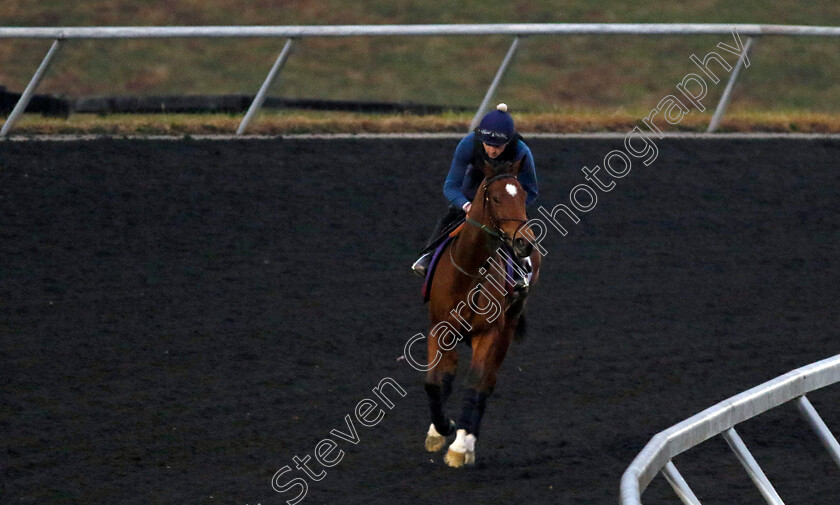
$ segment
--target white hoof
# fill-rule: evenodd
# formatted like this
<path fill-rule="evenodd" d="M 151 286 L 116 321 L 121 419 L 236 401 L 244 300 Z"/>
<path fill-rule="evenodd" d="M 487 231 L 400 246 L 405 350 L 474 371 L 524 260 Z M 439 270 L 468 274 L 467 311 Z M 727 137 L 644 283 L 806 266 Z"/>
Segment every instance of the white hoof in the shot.
<path fill-rule="evenodd" d="M 446 465 L 453 468 L 458 468 L 464 466 L 465 462 L 465 453 L 461 453 L 454 450 L 450 448 L 444 458 Z"/>
<path fill-rule="evenodd" d="M 428 452 L 437 452 L 442 449 L 446 442 L 446 438 L 438 433 L 434 426 L 433 422 L 429 428 L 425 442 L 425 447 Z"/>
<path fill-rule="evenodd" d="M 444 459 L 445 463 L 450 467 L 457 468 L 466 465 L 471 465 L 475 463 L 475 445 L 476 437 L 471 434 L 467 435 L 466 430 L 461 429 L 457 431 L 455 440 L 450 446 Z"/>

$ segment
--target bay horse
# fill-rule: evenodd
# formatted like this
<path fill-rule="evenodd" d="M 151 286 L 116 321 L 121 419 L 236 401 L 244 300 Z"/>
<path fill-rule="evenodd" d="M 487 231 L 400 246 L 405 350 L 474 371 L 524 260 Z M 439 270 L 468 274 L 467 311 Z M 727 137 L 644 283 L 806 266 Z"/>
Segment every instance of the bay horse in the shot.
<path fill-rule="evenodd" d="M 484 178 L 474 198 L 465 223 L 456 236 L 440 254 L 432 282 L 429 303 L 430 330 L 427 346 L 427 372 L 425 382 L 432 422 L 427 433 L 425 447 L 430 452 L 437 452 L 445 445 L 447 436 L 455 433 L 456 437 L 448 449 L 444 462 L 452 468 L 475 463 L 475 445 L 488 398 L 494 390 L 498 370 L 518 329 L 524 330 L 523 308 L 529 288 L 518 291 L 504 288 L 509 281 L 501 247 L 505 243 L 518 258 L 530 257 L 532 265 L 531 286 L 537 281 L 541 257 L 538 250 L 533 248 L 534 236 L 526 224 L 526 193 L 517 180 L 521 162 L 505 165 L 495 170 L 487 163 L 483 169 Z M 457 423 L 446 416 L 444 410 L 456 373 L 458 356 L 455 346 L 463 338 L 472 348 L 472 357 L 464 386 L 462 410 Z"/>

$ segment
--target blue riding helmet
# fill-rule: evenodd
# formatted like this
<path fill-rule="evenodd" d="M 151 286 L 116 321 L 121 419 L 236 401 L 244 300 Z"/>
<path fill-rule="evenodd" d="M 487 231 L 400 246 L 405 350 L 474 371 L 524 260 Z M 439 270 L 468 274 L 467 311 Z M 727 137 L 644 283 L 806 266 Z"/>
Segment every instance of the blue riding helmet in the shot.
<path fill-rule="evenodd" d="M 482 142 L 488 145 L 495 146 L 501 146 L 507 144 L 513 137 L 515 131 L 513 118 L 507 112 L 507 104 L 501 103 L 492 111 L 484 116 L 479 125 L 475 130 L 477 138 Z"/>

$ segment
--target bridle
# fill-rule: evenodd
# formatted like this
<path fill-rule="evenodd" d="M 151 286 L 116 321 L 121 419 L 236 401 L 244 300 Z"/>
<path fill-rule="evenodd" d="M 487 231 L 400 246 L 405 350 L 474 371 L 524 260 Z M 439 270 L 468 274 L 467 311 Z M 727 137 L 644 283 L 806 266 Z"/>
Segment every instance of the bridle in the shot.
<path fill-rule="evenodd" d="M 506 221 L 515 221 L 520 223 L 514 232 L 511 238 L 512 242 L 523 227 L 527 223 L 527 219 L 509 218 L 494 218 L 491 212 L 489 214 L 490 220 L 492 228 L 467 216 L 465 221 L 470 224 L 477 227 L 484 232 L 496 239 L 504 241 L 507 237 L 505 233 L 501 230 L 500 223 Z M 487 191 L 490 185 L 495 182 L 502 179 L 508 178 L 519 179 L 514 174 L 503 173 L 492 177 L 486 180 L 481 188 L 483 192 L 482 210 L 486 210 L 489 203 L 489 196 Z M 465 270 L 456 263 L 452 254 L 453 247 L 449 247 L 449 255 L 451 264 L 460 272 L 469 277 L 476 279 L 481 279 L 480 275 L 471 274 Z"/>
<path fill-rule="evenodd" d="M 494 218 L 491 212 L 489 214 L 490 220 L 492 228 L 467 216 L 466 222 L 479 228 L 486 233 L 498 239 L 505 240 L 506 234 L 501 230 L 500 223 L 506 221 L 515 221 L 520 223 L 511 238 L 512 242 L 528 220 L 524 219 L 512 218 Z M 514 174 L 503 173 L 486 180 L 482 187 L 483 195 L 482 206 L 484 211 L 489 203 L 489 195 L 487 191 L 490 185 L 495 182 L 502 179 L 508 178 L 519 179 Z"/>

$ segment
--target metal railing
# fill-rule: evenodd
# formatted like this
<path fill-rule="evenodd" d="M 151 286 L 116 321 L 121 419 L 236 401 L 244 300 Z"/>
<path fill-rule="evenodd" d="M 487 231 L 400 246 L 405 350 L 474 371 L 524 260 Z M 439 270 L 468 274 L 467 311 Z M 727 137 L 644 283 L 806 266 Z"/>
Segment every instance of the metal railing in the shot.
<path fill-rule="evenodd" d="M 310 37 L 405 36 L 453 36 L 508 35 L 515 37 L 470 126 L 471 130 L 487 109 L 496 90 L 517 51 L 521 37 L 537 35 L 698 35 L 729 34 L 735 31 L 749 37 L 741 57 L 745 57 L 754 37 L 765 36 L 821 36 L 840 37 L 840 27 L 740 24 L 571 24 L 460 24 L 438 25 L 357 25 L 335 26 L 227 26 L 179 27 L 0 27 L 0 39 L 50 39 L 54 42 L 0 131 L 0 136 L 7 135 L 27 106 L 31 98 L 64 41 L 75 39 L 199 38 L 287 38 L 286 44 L 269 73 L 237 130 L 237 134 L 243 134 L 261 106 L 269 88 L 275 81 L 291 53 L 295 40 Z M 730 99 L 733 86 L 739 72 L 735 70 L 732 74 L 707 131 L 714 131 L 722 118 Z"/>
<path fill-rule="evenodd" d="M 815 432 L 835 463 L 840 467 L 840 446 L 805 395 L 810 392 L 840 381 L 840 354 L 795 370 L 728 399 L 654 436 L 626 470 L 621 479 L 621 505 L 641 505 L 641 494 L 656 475 L 661 472 L 685 505 L 701 505 L 698 500 L 671 460 L 679 454 L 717 435 L 721 435 L 733 451 L 768 504 L 773 505 L 783 505 L 782 500 L 735 430 L 735 425 L 790 401 L 795 401 L 801 414 Z"/>

